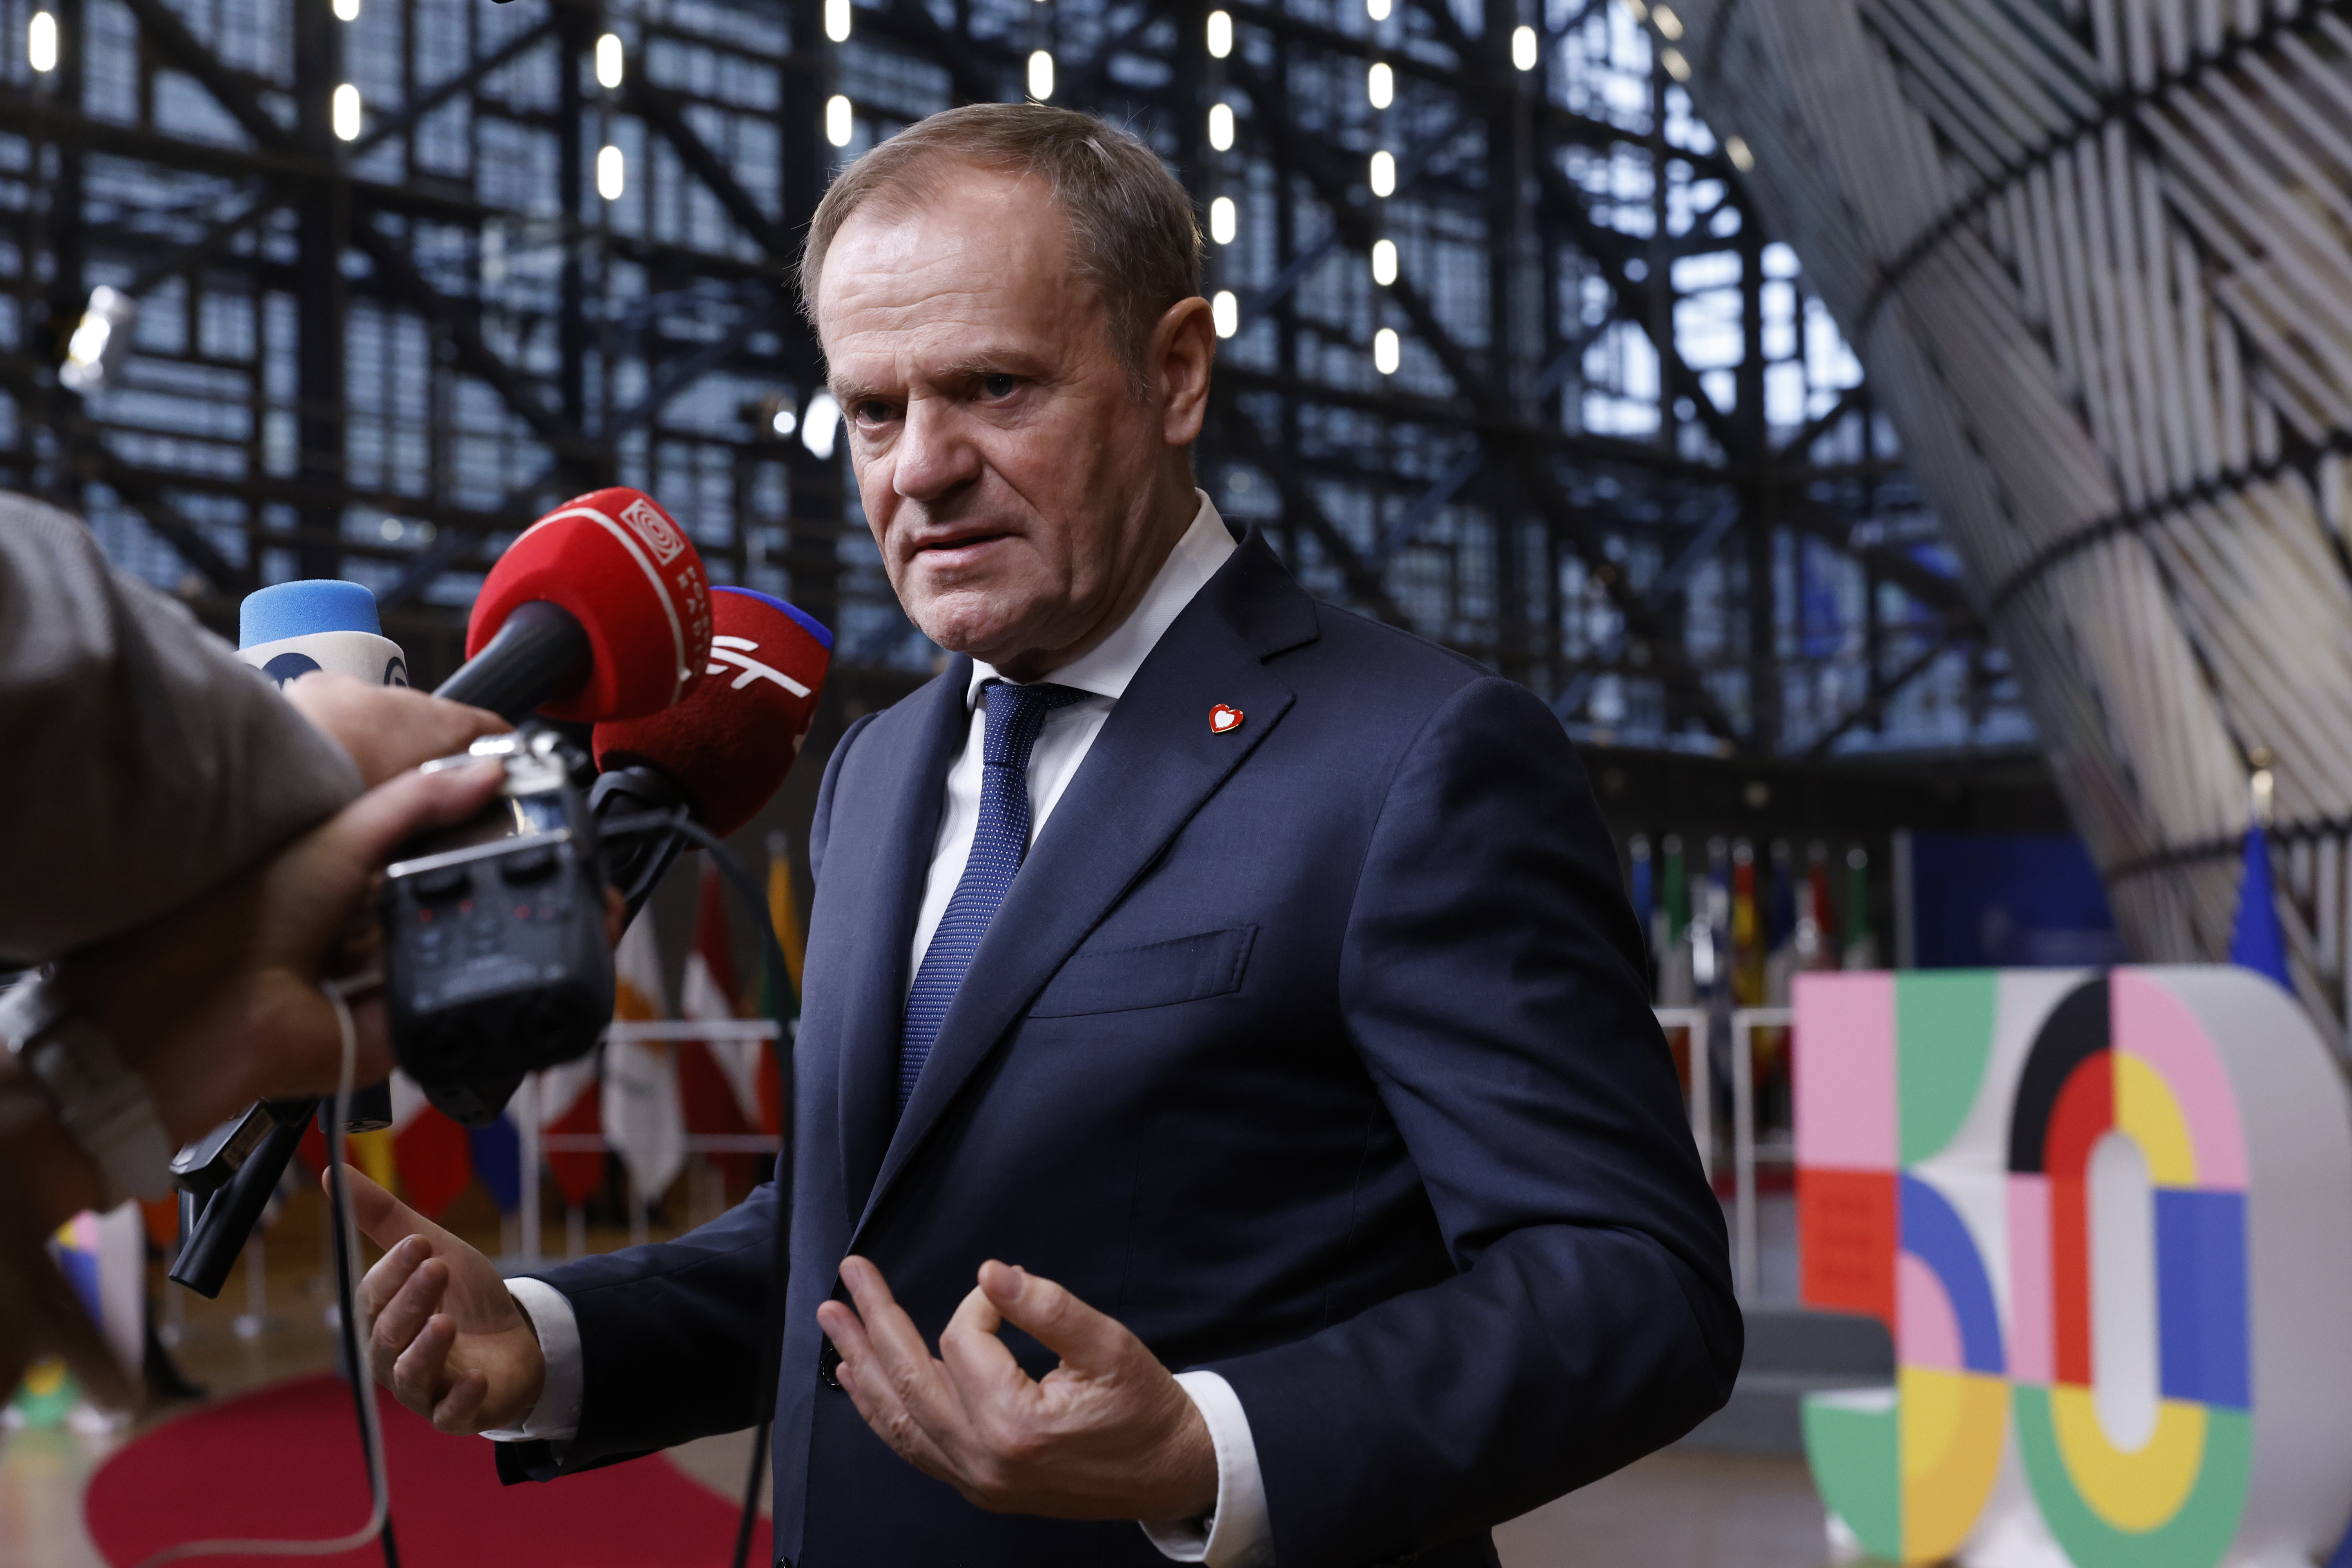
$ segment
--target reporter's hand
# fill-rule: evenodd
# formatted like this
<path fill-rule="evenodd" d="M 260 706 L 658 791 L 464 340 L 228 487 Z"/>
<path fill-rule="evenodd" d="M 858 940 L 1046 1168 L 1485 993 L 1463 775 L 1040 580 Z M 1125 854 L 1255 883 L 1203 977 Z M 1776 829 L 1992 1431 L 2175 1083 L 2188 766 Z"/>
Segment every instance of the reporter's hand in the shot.
<path fill-rule="evenodd" d="M 545 1360 L 534 1330 L 489 1260 L 464 1241 L 418 1214 L 348 1164 L 344 1169 L 359 1229 L 388 1250 L 364 1277 L 357 1298 L 373 1375 L 404 1405 L 446 1433 L 468 1434 L 521 1424 L 538 1402 L 545 1378 Z"/>
<path fill-rule="evenodd" d="M 856 1307 L 830 1300 L 818 1307 L 819 1322 L 841 1357 L 837 1379 L 870 1427 L 901 1456 L 985 1510 L 1075 1519 L 1165 1521 L 1199 1517 L 1216 1504 L 1216 1457 L 1204 1421 L 1180 1384 L 1134 1333 L 1055 1283 L 992 1259 L 979 1268 L 979 1287 L 967 1295 L 942 1334 L 937 1360 L 873 1263 L 852 1256 L 840 1270 Z M 1061 1356 L 1061 1365 L 1041 1381 L 1030 1379 L 997 1334 L 1008 1321 Z"/>
<path fill-rule="evenodd" d="M 512 728 L 496 714 L 409 689 L 373 684 L 344 673 L 322 671 L 308 673 L 285 685 L 283 694 L 310 723 L 338 743 L 356 763 L 364 784 L 371 788 L 424 762 L 464 752 L 474 740 Z"/>
<path fill-rule="evenodd" d="M 371 897 L 380 868 L 399 844 L 420 831 L 465 820 L 486 802 L 503 776 L 495 763 L 425 773 L 409 773 L 375 789 L 261 866 L 147 926 L 71 956 L 59 966 L 58 981 L 94 1018 L 145 1080 L 170 1136 L 184 1143 L 258 1098 L 289 1098 L 331 1092 L 341 1068 L 341 1030 L 318 981 L 332 959 L 362 968 L 380 939 Z M 393 1066 L 383 1002 L 379 994 L 351 1002 L 359 1046 L 355 1084 L 379 1082 Z"/>

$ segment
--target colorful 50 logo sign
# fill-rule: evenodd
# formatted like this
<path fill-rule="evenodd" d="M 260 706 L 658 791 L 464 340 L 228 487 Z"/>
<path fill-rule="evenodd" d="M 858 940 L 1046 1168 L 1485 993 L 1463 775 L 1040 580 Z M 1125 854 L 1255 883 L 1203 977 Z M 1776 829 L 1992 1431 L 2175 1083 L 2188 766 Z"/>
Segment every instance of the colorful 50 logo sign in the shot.
<path fill-rule="evenodd" d="M 1808 1305 L 1877 1315 L 1894 1333 L 1898 1375 L 1894 1388 L 1810 1395 L 1803 1415 L 1808 1458 L 1826 1507 L 1868 1552 L 1895 1562 L 2089 1568 L 2284 1568 L 2326 1555 L 2352 1514 L 2352 1109 L 2335 1065 L 2300 1006 L 2269 982 L 2238 968 L 1810 974 L 1796 982 L 1796 1124 L 1802 1295 Z"/>

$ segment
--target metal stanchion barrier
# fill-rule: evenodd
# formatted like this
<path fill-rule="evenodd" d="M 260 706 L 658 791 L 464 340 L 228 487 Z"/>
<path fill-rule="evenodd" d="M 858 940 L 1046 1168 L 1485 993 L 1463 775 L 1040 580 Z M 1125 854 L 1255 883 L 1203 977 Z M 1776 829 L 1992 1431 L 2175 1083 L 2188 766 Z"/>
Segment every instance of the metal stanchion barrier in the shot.
<path fill-rule="evenodd" d="M 244 1250 L 247 1309 L 233 1321 L 232 1328 L 238 1338 L 251 1341 L 282 1325 L 282 1321 L 272 1316 L 268 1310 L 266 1245 L 263 1229 L 257 1226 L 250 1234 Z"/>
<path fill-rule="evenodd" d="M 1742 1300 L 1754 1301 L 1759 1291 L 1759 1210 L 1757 1190 L 1757 1146 L 1754 1083 L 1754 1035 L 1759 1027 L 1789 1027 L 1792 1019 L 1791 1010 L 1782 1007 L 1740 1009 L 1733 1014 L 1731 1070 L 1735 1187 L 1733 1235 L 1736 1289 Z"/>
<path fill-rule="evenodd" d="M 1707 1010 L 1700 1007 L 1666 1007 L 1654 1010 L 1662 1028 L 1687 1030 L 1689 1073 L 1689 1097 L 1686 1108 L 1702 1167 L 1711 1183 L 1713 1176 L 1713 1116 L 1710 1055 L 1708 1041 L 1710 1021 Z"/>

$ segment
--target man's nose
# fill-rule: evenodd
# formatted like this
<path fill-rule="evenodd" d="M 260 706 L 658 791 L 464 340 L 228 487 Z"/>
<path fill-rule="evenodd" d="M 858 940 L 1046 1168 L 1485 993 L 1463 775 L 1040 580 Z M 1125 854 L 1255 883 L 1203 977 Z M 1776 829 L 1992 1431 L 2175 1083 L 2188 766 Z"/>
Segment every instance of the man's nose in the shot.
<path fill-rule="evenodd" d="M 953 406 L 942 399 L 926 398 L 910 403 L 894 456 L 893 488 L 899 496 L 918 501 L 935 500 L 979 476 L 979 455 L 968 437 Z"/>

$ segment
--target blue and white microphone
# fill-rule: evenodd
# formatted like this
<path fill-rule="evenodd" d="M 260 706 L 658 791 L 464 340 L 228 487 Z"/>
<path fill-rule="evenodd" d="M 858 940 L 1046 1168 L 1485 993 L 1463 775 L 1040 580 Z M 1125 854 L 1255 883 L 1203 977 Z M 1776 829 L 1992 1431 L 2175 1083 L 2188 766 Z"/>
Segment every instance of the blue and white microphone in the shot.
<path fill-rule="evenodd" d="M 373 591 L 360 584 L 336 580 L 299 580 L 271 585 L 247 595 L 241 603 L 238 657 L 272 678 L 278 686 L 314 670 L 336 671 L 378 684 L 409 687 L 407 662 L 399 645 L 383 637 Z"/>

